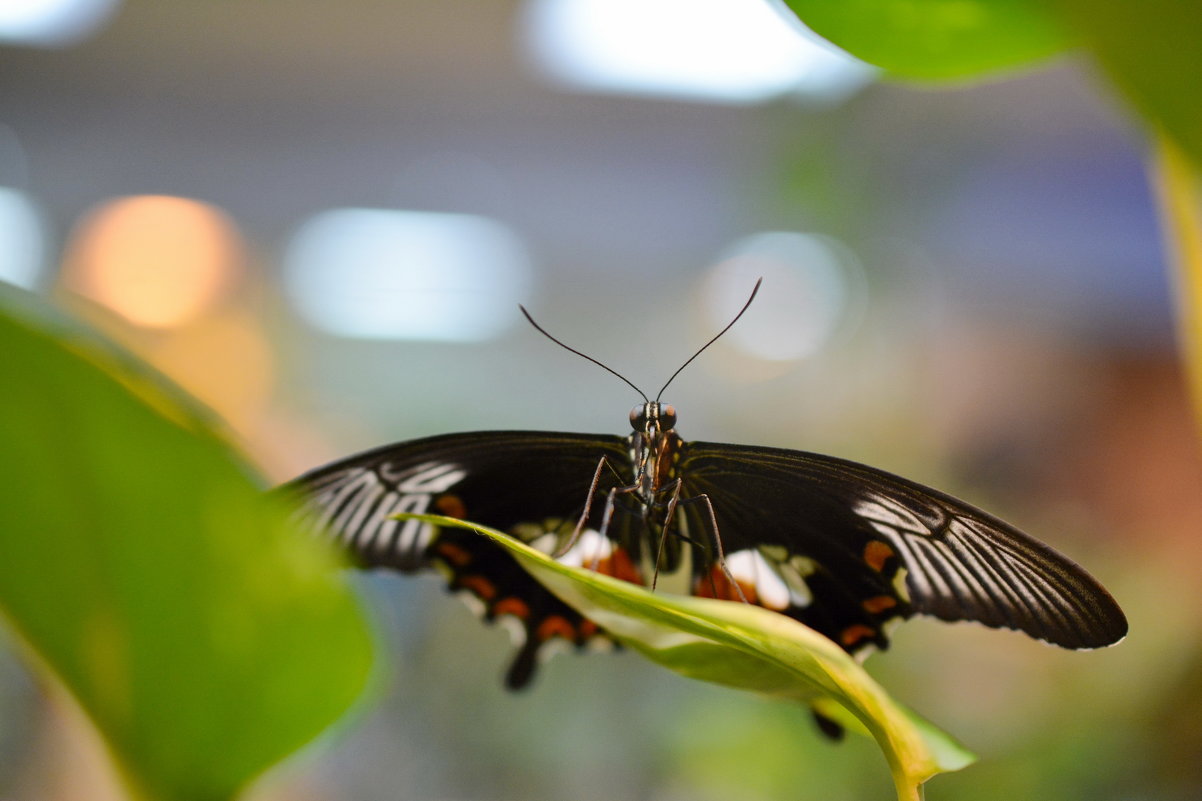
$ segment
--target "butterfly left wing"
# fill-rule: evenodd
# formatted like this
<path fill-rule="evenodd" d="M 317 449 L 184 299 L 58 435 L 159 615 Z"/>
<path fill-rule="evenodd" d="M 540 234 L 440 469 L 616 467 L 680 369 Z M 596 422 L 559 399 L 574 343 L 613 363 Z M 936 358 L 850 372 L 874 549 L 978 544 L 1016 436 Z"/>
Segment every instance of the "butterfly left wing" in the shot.
<path fill-rule="evenodd" d="M 465 519 L 509 533 L 546 531 L 548 521 L 571 530 L 588 496 L 591 480 L 602 457 L 617 468 L 630 463 L 624 440 L 615 436 L 503 431 L 444 435 L 384 446 L 314 470 L 286 484 L 280 491 L 303 502 L 302 522 L 325 530 L 347 547 L 361 565 L 410 572 L 436 566 L 448 574 L 450 589 L 468 591 L 482 602 L 487 621 L 508 613 L 520 621 L 526 637 L 505 680 L 512 689 L 526 685 L 532 677 L 542 645 L 561 637 L 579 646 L 598 633 L 597 627 L 536 582 L 500 547 L 472 532 L 449 528 L 438 531 L 422 521 L 393 519 L 397 513 L 432 513 Z M 597 503 L 593 511 L 596 518 L 605 504 Z"/>
<path fill-rule="evenodd" d="M 852 651 L 869 644 L 886 647 L 885 622 L 919 613 L 950 621 L 971 620 L 992 627 L 1010 628 L 1067 648 L 1095 648 L 1115 643 L 1127 633 L 1127 621 L 1114 599 L 1097 581 L 1072 561 L 993 516 L 948 495 L 878 469 L 823 455 L 772 448 L 694 442 L 684 445 L 678 465 L 686 496 L 708 495 L 732 572 L 742 584 L 741 570 L 754 590 L 775 587 L 776 606 Z M 696 501 L 687 507 L 690 530 L 709 527 Z M 706 581 L 698 581 L 698 592 L 705 594 Z M 758 568 L 750 571 L 739 559 Z"/>

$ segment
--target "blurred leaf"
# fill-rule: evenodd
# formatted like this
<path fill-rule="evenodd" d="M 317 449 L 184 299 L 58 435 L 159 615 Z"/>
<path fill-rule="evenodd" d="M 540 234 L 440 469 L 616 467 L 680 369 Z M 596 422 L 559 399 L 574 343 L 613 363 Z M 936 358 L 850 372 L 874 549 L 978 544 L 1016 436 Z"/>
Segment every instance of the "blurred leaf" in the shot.
<path fill-rule="evenodd" d="M 1149 0 L 1145 2 L 1088 2 L 1084 0 L 1056 0 L 1066 25 L 1071 25 L 1080 40 L 1092 53 L 1110 78 L 1149 122 L 1154 132 L 1165 135 L 1186 152 L 1196 165 L 1202 165 L 1202 105 L 1198 98 L 1202 77 L 1202 4 L 1191 0 Z"/>
<path fill-rule="evenodd" d="M 1167 242 L 1169 261 L 1173 264 L 1178 312 L 1178 328 L 1186 374 L 1194 407 L 1196 424 L 1202 434 L 1202 181 L 1197 170 L 1188 158 L 1170 142 L 1161 139 L 1156 152 L 1156 189 Z"/>
<path fill-rule="evenodd" d="M 133 792 L 144 799 L 211 801 L 230 798 L 259 772 L 314 738 L 361 694 L 370 674 L 371 644 L 361 609 L 323 546 L 292 531 L 283 510 L 266 500 L 239 462 L 189 403 L 131 360 L 120 361 L 95 337 L 53 315 L 32 294 L 0 285 L 0 553 L 0 611 L 37 659 L 63 682 L 104 736 Z"/>
<path fill-rule="evenodd" d="M 963 79 L 997 71 L 1021 67 L 1063 51 L 1072 44 L 1047 3 L 1037 0 L 804 0 L 785 0 L 786 5 L 813 31 L 866 62 L 882 68 L 895 77 L 928 80 Z"/>
<path fill-rule="evenodd" d="M 753 605 L 652 593 L 644 588 L 588 570 L 568 567 L 498 531 L 450 518 L 424 515 L 412 516 L 438 525 L 471 528 L 505 547 L 532 576 L 623 643 L 660 664 L 686 676 L 818 706 L 824 714 L 836 716 L 873 735 L 891 767 L 899 800 L 921 799 L 920 784 L 937 773 L 956 770 L 972 762 L 975 758 L 947 735 L 891 700 L 854 659 L 830 640 L 786 616 Z"/>

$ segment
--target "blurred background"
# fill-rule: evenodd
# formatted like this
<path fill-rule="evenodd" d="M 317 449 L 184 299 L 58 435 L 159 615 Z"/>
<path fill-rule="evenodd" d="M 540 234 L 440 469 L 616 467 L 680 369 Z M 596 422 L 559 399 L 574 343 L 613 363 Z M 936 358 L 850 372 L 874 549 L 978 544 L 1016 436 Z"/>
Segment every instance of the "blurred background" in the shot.
<path fill-rule="evenodd" d="M 625 433 L 634 395 L 619 381 L 539 337 L 517 313 L 523 302 L 549 330 L 654 392 L 691 352 L 726 323 L 762 274 L 765 288 L 746 318 L 672 385 L 684 437 L 817 450 L 863 461 L 950 491 L 998 513 L 1086 565 L 1125 605 L 1133 632 L 1121 646 L 1096 653 L 1064 653 L 1012 633 L 915 620 L 896 632 L 894 648 L 868 663 L 887 688 L 983 756 L 978 766 L 932 781 L 930 798 L 1202 799 L 1202 627 L 1199 585 L 1202 466 L 1174 351 L 1171 296 L 1136 133 L 1083 65 L 1067 60 L 995 83 L 934 91 L 881 82 L 873 70 L 819 44 L 759 0 L 256 0 L 5 0 L 0 9 L 0 278 L 47 293 L 164 371 L 211 406 L 271 483 L 370 445 L 436 433 L 495 428 Z M 521 696 L 500 688 L 510 648 L 505 631 L 481 626 L 435 577 L 362 579 L 390 648 L 391 677 L 354 719 L 264 786 L 262 796 L 345 801 L 888 799 L 888 770 L 871 741 L 824 742 L 803 710 L 670 676 L 629 654 L 560 655 Z M 0 799 L 109 798 L 94 747 L 7 646 L 0 647 Z"/>

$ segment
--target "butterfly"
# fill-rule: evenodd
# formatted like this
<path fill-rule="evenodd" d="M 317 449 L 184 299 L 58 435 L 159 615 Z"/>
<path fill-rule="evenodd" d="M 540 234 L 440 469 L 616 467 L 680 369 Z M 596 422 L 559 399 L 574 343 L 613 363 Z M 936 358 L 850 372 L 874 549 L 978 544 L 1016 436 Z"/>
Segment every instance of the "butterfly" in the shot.
<path fill-rule="evenodd" d="M 510 615 L 525 635 L 505 679 L 513 690 L 529 684 L 547 644 L 561 639 L 578 646 L 607 637 L 604 630 L 539 584 L 501 547 L 473 532 L 394 517 L 401 513 L 435 513 L 494 527 L 567 563 L 647 586 L 672 582 L 693 595 L 757 604 L 800 621 L 856 655 L 888 647 L 888 624 L 917 615 L 1017 630 L 1067 649 L 1110 646 L 1126 635 L 1127 619 L 1111 595 L 1077 564 L 997 518 L 947 494 L 875 468 L 834 457 L 780 448 L 683 440 L 676 430 L 676 409 L 659 401 L 646 398 L 630 412 L 631 431 L 627 436 L 530 431 L 452 433 L 383 446 L 308 472 L 282 488 L 302 502 L 301 519 L 333 535 L 362 566 L 411 572 L 435 567 L 447 574 L 449 590 L 465 592 L 479 600 L 486 621 Z M 666 385 L 740 318 L 759 290 L 759 282 L 737 317 L 679 368 Z M 522 309 L 532 324 L 551 340 L 626 380 L 612 369 L 550 336 Z"/>

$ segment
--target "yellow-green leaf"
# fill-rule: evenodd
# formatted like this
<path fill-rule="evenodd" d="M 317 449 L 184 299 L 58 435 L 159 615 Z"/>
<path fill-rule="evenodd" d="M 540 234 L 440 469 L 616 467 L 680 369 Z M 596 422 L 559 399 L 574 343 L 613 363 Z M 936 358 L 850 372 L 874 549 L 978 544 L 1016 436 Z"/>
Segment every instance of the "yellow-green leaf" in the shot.
<path fill-rule="evenodd" d="M 1178 329 L 1185 371 L 1195 411 L 1195 420 L 1202 434 L 1202 179 L 1196 166 L 1182 151 L 1166 138 L 1160 138 L 1156 143 L 1154 173 L 1156 189 L 1176 291 Z"/>
<path fill-rule="evenodd" d="M 506 548 L 535 578 L 570 605 L 600 625 L 622 643 L 670 669 L 690 677 L 814 705 L 842 721 L 854 721 L 876 739 L 892 771 L 899 799 L 909 801 L 921 798 L 920 785 L 936 773 L 956 770 L 970 763 L 975 757 L 945 734 L 892 700 L 855 660 L 833 642 L 786 616 L 753 605 L 657 593 L 592 571 L 566 566 L 506 535 L 484 527 L 449 518 L 423 515 L 418 517 L 437 525 L 466 527 L 481 533 Z"/>
<path fill-rule="evenodd" d="M 286 511 L 264 495 L 247 470 L 190 402 L 147 369 L 60 316 L 34 296 L 0 283 L 0 608 L 0 614 L 32 653 L 38 668 L 50 671 L 78 702 L 103 737 L 135 796 L 155 801 L 225 801 L 260 773 L 313 738 L 341 715 L 362 692 L 371 670 L 371 643 L 364 614 L 327 548 L 291 529 Z"/>

